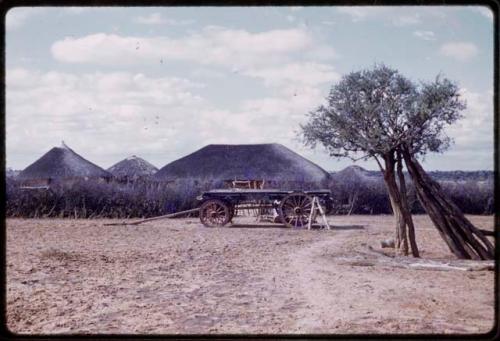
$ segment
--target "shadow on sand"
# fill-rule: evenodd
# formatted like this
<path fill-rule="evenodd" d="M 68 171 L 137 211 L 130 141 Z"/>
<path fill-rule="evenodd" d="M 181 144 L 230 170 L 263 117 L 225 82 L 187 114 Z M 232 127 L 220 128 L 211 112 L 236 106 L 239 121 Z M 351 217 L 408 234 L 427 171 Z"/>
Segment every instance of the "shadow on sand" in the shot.
<path fill-rule="evenodd" d="M 330 224 L 331 229 L 334 230 L 360 230 L 364 229 L 364 225 L 336 225 Z"/>
<path fill-rule="evenodd" d="M 256 222 L 255 224 L 240 224 L 236 223 L 226 226 L 232 228 L 270 228 L 287 229 L 291 229 L 282 224 L 274 224 L 270 223 L 264 224 Z M 364 225 L 334 225 L 330 224 L 331 230 L 360 230 L 364 229 Z M 313 224 L 312 229 L 316 230 L 323 229 L 321 225 Z M 307 229 L 305 228 L 296 228 L 298 229 Z"/>
<path fill-rule="evenodd" d="M 285 225 L 281 224 L 274 224 L 270 223 L 264 224 L 256 222 L 257 223 L 251 224 L 246 223 L 244 224 L 235 223 L 231 224 L 228 224 L 227 227 L 232 228 L 275 228 L 288 229 Z"/>

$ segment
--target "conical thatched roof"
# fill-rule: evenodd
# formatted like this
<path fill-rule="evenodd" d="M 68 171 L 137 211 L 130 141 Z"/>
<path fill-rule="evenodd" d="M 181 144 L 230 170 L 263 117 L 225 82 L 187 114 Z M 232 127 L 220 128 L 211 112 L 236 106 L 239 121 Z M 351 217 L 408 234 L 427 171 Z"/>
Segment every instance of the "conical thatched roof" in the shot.
<path fill-rule="evenodd" d="M 15 178 L 19 175 L 20 171 L 19 170 L 15 170 L 9 167 L 7 167 L 6 170 L 6 177 L 9 178 Z"/>
<path fill-rule="evenodd" d="M 92 178 L 103 177 L 111 177 L 111 174 L 98 166 L 85 159 L 63 144 L 63 147 L 54 147 L 32 164 L 30 165 L 19 174 L 19 179 L 59 179 L 81 177 L 88 177 Z"/>
<path fill-rule="evenodd" d="M 155 174 L 155 178 L 162 180 L 192 179 L 201 180 L 221 180 L 244 179 L 274 181 L 320 182 L 328 178 L 328 173 L 317 165 L 280 144 L 251 144 L 247 145 L 208 145 L 191 154 L 170 163 L 163 167 Z"/>
<path fill-rule="evenodd" d="M 372 180 L 379 180 L 383 177 L 379 171 L 369 171 L 357 165 L 351 165 L 338 172 L 331 174 L 332 179 L 338 181 L 355 180 L 353 181 Z"/>
<path fill-rule="evenodd" d="M 156 173 L 159 170 L 155 166 L 143 159 L 134 155 L 119 162 L 107 169 L 107 171 L 111 173 L 117 177 L 122 177 L 124 176 L 131 177 L 150 176 Z"/>
<path fill-rule="evenodd" d="M 380 171 L 370 171 L 356 165 L 346 167 L 346 168 L 338 172 L 332 173 L 330 176 L 331 181 L 336 187 L 348 189 L 349 188 L 353 189 L 365 186 L 377 186 L 379 185 L 384 186 L 383 177 Z"/>

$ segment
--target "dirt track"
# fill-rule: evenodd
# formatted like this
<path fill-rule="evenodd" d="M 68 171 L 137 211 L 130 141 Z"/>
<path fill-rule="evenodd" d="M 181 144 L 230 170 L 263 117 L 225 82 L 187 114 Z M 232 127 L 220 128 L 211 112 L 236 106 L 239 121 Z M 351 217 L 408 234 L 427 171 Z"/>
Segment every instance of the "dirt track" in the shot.
<path fill-rule="evenodd" d="M 392 216 L 352 216 L 348 217 L 330 217 L 329 221 L 337 227 L 332 230 L 289 230 L 276 225 L 254 225 L 253 218 L 240 218 L 232 228 L 207 229 L 201 226 L 197 219 L 164 220 L 136 226 L 102 226 L 103 220 L 7 220 L 7 324 L 10 330 L 17 333 L 130 333 L 153 334 L 188 333 L 483 333 L 492 329 L 494 316 L 493 271 L 448 271 L 412 270 L 374 264 L 366 251 L 368 246 L 378 248 L 380 240 L 392 237 Z M 426 216 L 416 216 L 418 241 L 424 258 L 449 259 L 453 258 Z M 479 228 L 493 229 L 493 217 L 470 217 Z"/>

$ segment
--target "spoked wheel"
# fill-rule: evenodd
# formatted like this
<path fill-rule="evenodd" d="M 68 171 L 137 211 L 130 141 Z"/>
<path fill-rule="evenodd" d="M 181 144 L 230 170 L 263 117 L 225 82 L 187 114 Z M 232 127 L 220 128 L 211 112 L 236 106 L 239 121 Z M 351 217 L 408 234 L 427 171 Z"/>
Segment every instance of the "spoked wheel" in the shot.
<path fill-rule="evenodd" d="M 278 212 L 280 216 L 282 221 L 287 227 L 296 228 L 301 228 L 308 225 L 311 215 L 312 207 L 312 203 L 313 199 L 307 194 L 298 192 L 300 193 L 292 193 L 283 198 L 279 206 Z M 317 212 L 313 212 L 312 219 L 314 221 L 316 213 Z"/>
<path fill-rule="evenodd" d="M 224 202 L 220 200 L 211 199 L 206 201 L 201 205 L 200 210 L 200 219 L 203 225 L 210 227 L 218 227 L 223 226 L 229 222 L 232 217 L 230 207 Z"/>

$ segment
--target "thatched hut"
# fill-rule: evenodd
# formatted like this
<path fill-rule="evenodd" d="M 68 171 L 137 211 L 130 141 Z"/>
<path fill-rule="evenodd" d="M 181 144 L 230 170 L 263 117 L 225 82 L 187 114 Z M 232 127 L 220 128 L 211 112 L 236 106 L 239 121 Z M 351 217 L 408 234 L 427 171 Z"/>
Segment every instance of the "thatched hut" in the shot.
<path fill-rule="evenodd" d="M 146 179 L 150 177 L 155 174 L 159 169 L 147 161 L 139 157 L 133 155 L 121 161 L 120 161 L 106 170 L 109 172 L 116 178 L 123 181 L 134 181 L 140 179 Z"/>
<path fill-rule="evenodd" d="M 54 182 L 59 182 L 70 183 L 82 180 L 87 180 L 108 181 L 112 176 L 111 174 L 100 167 L 85 159 L 79 155 L 63 143 L 62 147 L 55 147 L 50 150 L 40 158 L 30 165 L 19 174 L 18 178 L 24 186 L 30 187 L 47 186 Z"/>
<path fill-rule="evenodd" d="M 382 174 L 380 171 L 371 171 L 367 170 L 360 166 L 356 165 L 351 165 L 337 172 L 332 172 L 330 176 L 332 180 L 336 182 L 347 183 L 359 183 L 373 181 L 383 181 Z"/>
<path fill-rule="evenodd" d="M 6 170 L 6 178 L 16 179 L 19 174 L 21 172 L 18 170 L 13 169 L 9 167 L 7 167 Z"/>
<path fill-rule="evenodd" d="M 224 145 L 208 145 L 184 157 L 170 163 L 159 170 L 154 176 L 156 180 L 165 181 L 190 180 L 199 183 L 209 183 L 219 186 L 237 181 L 247 181 L 255 183 L 257 187 L 271 187 L 281 184 L 306 184 L 316 187 L 322 186 L 329 176 L 327 172 L 317 165 L 282 145 L 273 144 Z"/>

